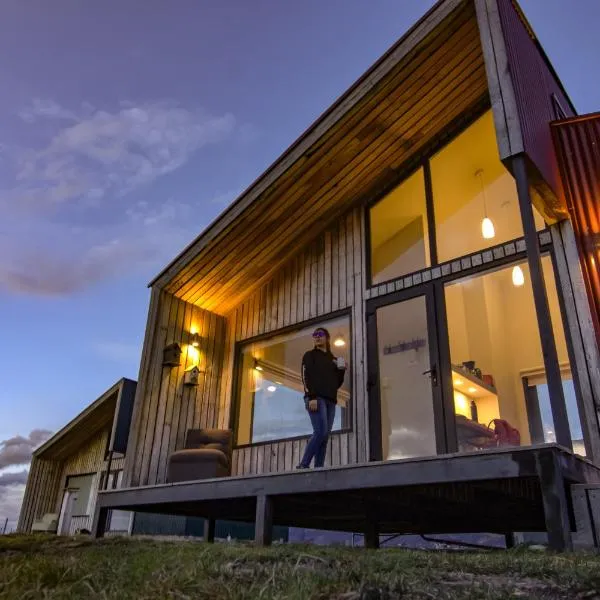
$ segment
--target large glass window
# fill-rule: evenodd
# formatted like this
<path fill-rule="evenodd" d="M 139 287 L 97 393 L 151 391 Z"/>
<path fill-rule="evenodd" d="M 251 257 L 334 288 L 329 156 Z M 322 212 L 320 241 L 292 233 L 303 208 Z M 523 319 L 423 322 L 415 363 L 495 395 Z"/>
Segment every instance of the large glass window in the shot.
<path fill-rule="evenodd" d="M 313 347 L 312 334 L 315 327 L 308 327 L 296 332 L 275 336 L 267 340 L 247 344 L 242 349 L 239 370 L 240 379 L 236 438 L 238 446 L 312 434 L 312 429 L 303 401 L 304 392 L 301 371 L 301 363 L 304 353 Z M 333 431 L 348 428 L 348 423 L 352 370 L 350 359 L 351 344 L 350 335 L 350 322 L 348 316 L 318 323 L 327 328 L 331 335 L 333 355 L 344 357 L 348 366 L 344 382 L 338 393 L 338 406 Z"/>
<path fill-rule="evenodd" d="M 435 223 L 435 253 L 430 246 L 430 229 L 434 226 L 428 219 L 426 190 L 424 170 L 419 169 L 369 209 L 371 285 L 379 284 L 431 266 L 433 254 L 439 264 L 524 236 L 515 181 L 499 158 L 492 112 L 488 111 L 429 159 L 431 178 L 431 198 Z M 533 210 L 537 229 L 542 230 L 546 223 L 534 207 Z"/>
<path fill-rule="evenodd" d="M 370 209 L 371 274 L 374 285 L 430 266 L 430 260 L 425 190 L 423 170 L 421 168 Z"/>
<path fill-rule="evenodd" d="M 544 366 L 532 289 L 527 263 L 520 263 L 457 281 L 446 286 L 445 294 L 453 378 L 457 432 L 460 450 L 474 450 L 497 446 L 491 430 L 496 427 L 495 419 L 503 421 L 510 426 L 502 432 L 501 445 L 528 445 L 541 442 L 539 432 L 542 425 L 550 436 L 549 403 L 544 400 L 543 380 L 538 381 L 539 405 L 534 405 L 528 397 L 524 379 L 534 373 L 539 377 L 545 377 Z M 568 387 L 569 361 L 551 259 L 544 255 L 542 263 L 559 360 L 566 374 L 564 385 Z M 572 430 L 576 434 L 579 420 L 575 401 L 567 401 Z"/>
<path fill-rule="evenodd" d="M 488 111 L 433 157 L 430 162 L 433 192 L 438 262 L 445 262 L 522 236 L 523 232 L 515 180 L 499 159 L 492 112 Z M 544 221 L 534 209 L 538 230 L 544 227 Z"/>

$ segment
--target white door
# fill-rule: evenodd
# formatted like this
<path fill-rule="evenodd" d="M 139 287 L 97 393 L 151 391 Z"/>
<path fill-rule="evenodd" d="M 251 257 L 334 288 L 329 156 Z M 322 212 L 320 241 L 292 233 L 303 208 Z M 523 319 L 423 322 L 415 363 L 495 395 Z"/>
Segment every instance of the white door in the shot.
<path fill-rule="evenodd" d="M 78 494 L 78 490 L 65 490 L 57 529 L 58 535 L 69 535 L 74 504 L 77 499 Z"/>

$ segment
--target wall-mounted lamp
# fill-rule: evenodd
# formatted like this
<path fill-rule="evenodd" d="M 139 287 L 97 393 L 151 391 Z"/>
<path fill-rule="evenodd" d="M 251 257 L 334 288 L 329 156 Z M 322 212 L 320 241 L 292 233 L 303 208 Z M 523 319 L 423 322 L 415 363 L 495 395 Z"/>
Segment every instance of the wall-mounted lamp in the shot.
<path fill-rule="evenodd" d="M 190 334 L 190 343 L 192 347 L 198 348 L 200 345 L 200 338 L 199 333 L 195 332 Z"/>
<path fill-rule="evenodd" d="M 258 364 L 258 359 L 254 359 L 254 368 L 255 370 L 260 372 L 263 371 L 263 367 Z"/>

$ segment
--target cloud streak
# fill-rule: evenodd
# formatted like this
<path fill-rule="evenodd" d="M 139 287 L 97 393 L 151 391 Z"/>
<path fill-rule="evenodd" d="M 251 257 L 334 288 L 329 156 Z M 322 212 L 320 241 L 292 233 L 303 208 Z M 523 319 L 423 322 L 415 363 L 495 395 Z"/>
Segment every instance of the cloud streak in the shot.
<path fill-rule="evenodd" d="M 14 467 L 24 466 L 31 462 L 32 454 L 35 448 L 50 438 L 52 434 L 49 430 L 35 429 L 26 437 L 18 435 L 0 442 L 0 471 L 7 468 L 12 470 L 0 472 L 0 527 L 4 527 L 4 519 L 9 519 L 9 531 L 15 529 L 25 489 L 28 473 L 26 469 L 15 471 Z"/>
<path fill-rule="evenodd" d="M 183 166 L 196 151 L 205 146 L 224 141 L 234 133 L 236 122 L 232 114 L 213 116 L 200 109 L 188 110 L 172 102 L 147 103 L 136 106 L 128 104 L 113 112 L 98 110 L 91 113 L 89 108 L 78 113 L 65 109 L 52 102 L 39 100 L 20 115 L 27 122 L 33 124 L 40 119 L 51 119 L 70 122 L 58 132 L 44 149 L 25 151 L 18 162 L 17 178 L 19 185 L 13 197 L 26 206 L 43 206 L 47 207 L 83 198 L 94 203 L 108 194 L 121 196 Z"/>
<path fill-rule="evenodd" d="M 32 454 L 35 448 L 50 438 L 53 432 L 37 429 L 30 432 L 29 437 L 17 436 L 0 442 L 0 470 L 4 469 L 8 467 L 26 465 L 31 461 Z"/>
<path fill-rule="evenodd" d="M 76 293 L 104 280 L 144 273 L 149 276 L 197 235 L 203 224 L 196 216 L 199 207 L 173 198 L 159 199 L 149 185 L 182 167 L 201 149 L 239 137 L 245 139 L 248 127 L 239 125 L 231 114 L 212 115 L 201 109 L 184 107 L 174 102 L 122 103 L 115 111 L 99 110 L 87 103 L 75 109 L 63 107 L 51 100 L 38 100 L 19 112 L 20 119 L 38 135 L 53 132 L 39 148 L 3 150 L 3 156 L 13 161 L 14 186 L 0 191 L 0 209 L 4 217 L 0 225 L 0 288 L 16 294 L 60 296 Z M 214 205 L 207 197 L 206 206 Z"/>

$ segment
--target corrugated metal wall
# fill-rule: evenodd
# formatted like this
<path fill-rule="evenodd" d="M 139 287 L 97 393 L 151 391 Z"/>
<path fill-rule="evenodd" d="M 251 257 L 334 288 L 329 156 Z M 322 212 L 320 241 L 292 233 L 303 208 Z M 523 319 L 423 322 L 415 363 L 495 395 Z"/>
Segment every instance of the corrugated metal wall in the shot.
<path fill-rule="evenodd" d="M 598 343 L 600 344 L 600 113 L 554 122 L 552 128 L 564 194 L 575 233 L 581 260 L 582 269 Z"/>
<path fill-rule="evenodd" d="M 514 0 L 497 0 L 498 6 L 507 52 L 507 58 L 515 95 L 522 133 L 524 150 L 543 178 L 557 195 L 560 188 L 560 183 L 549 123 L 560 117 L 555 111 L 553 95 L 557 98 L 567 117 L 575 115 L 570 102 L 527 24 Z"/>

